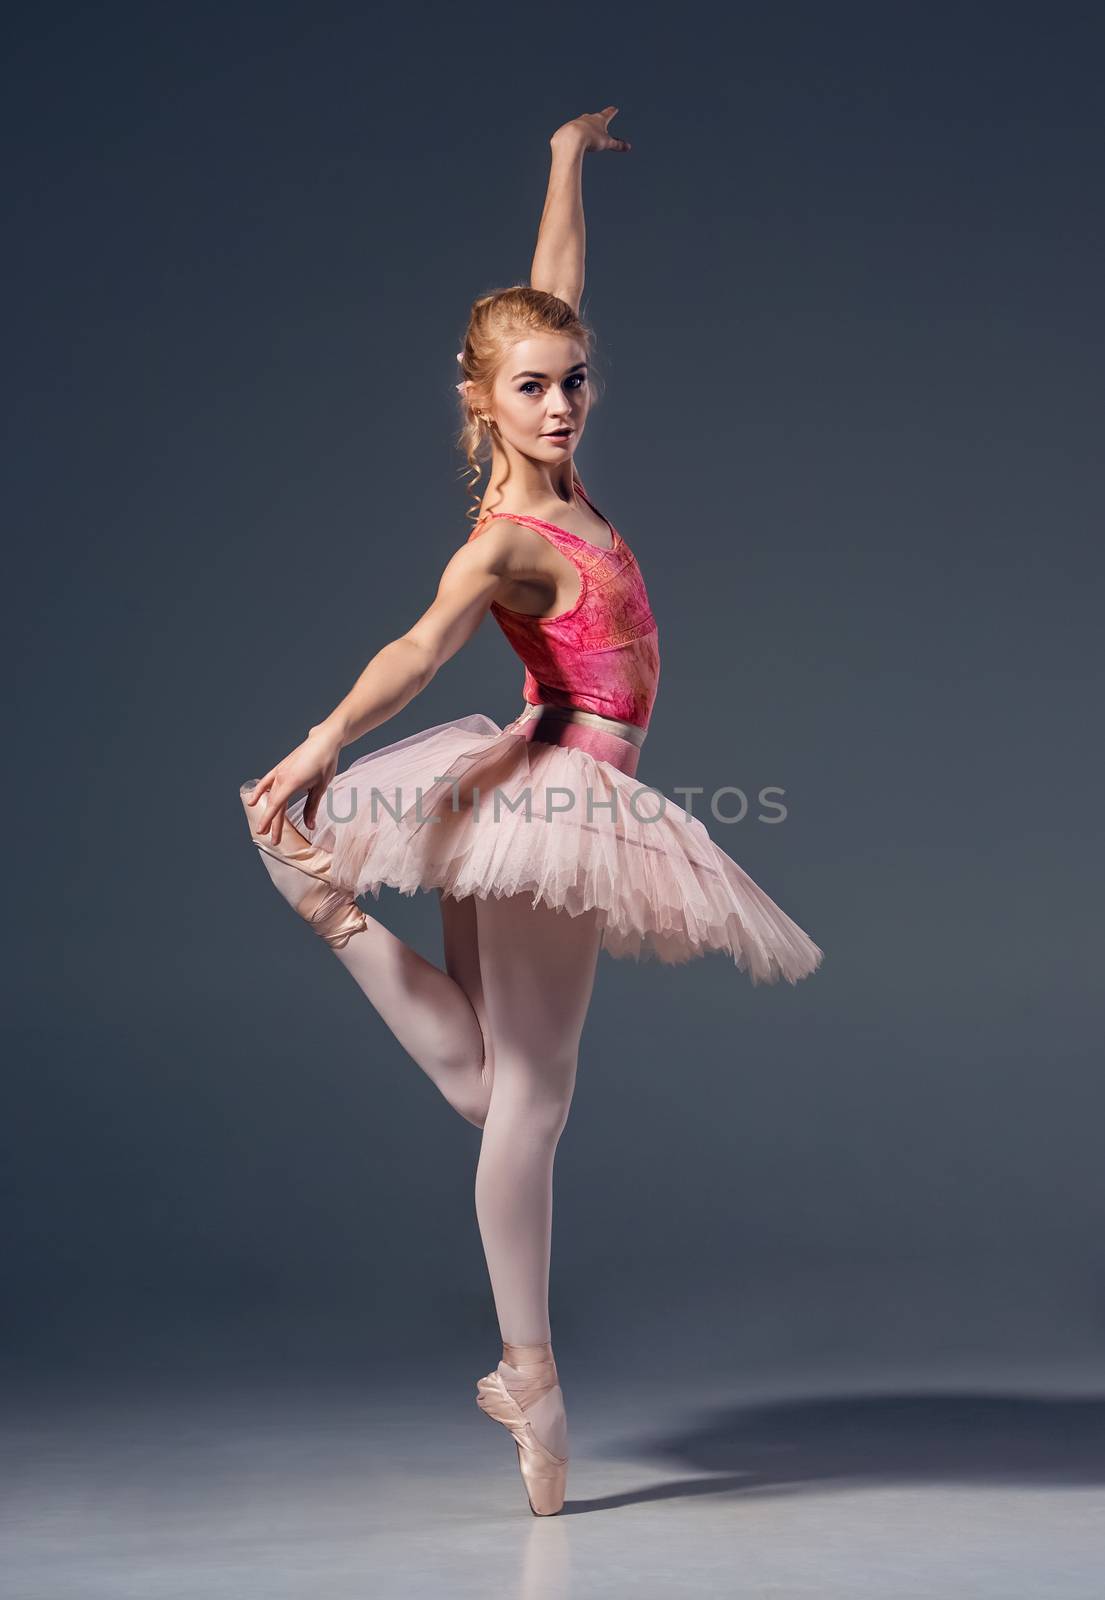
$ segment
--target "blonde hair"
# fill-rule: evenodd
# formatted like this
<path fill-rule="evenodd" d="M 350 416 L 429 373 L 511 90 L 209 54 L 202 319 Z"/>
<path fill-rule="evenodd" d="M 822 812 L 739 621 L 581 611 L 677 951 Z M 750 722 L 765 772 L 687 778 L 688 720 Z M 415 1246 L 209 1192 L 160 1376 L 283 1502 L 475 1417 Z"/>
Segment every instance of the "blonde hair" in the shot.
<path fill-rule="evenodd" d="M 460 375 L 472 384 L 467 393 L 457 390 L 465 421 L 457 441 L 466 456 L 470 480 L 473 502 L 466 515 L 477 524 L 481 497 L 477 486 L 481 471 L 481 459 L 491 460 L 491 427 L 476 414 L 489 407 L 496 375 L 515 342 L 539 334 L 560 334 L 575 338 L 584 346 L 589 367 L 589 382 L 594 383 L 590 367 L 595 342 L 593 332 L 567 303 L 555 295 L 523 285 L 515 285 L 478 298 L 472 305 L 461 349 Z"/>

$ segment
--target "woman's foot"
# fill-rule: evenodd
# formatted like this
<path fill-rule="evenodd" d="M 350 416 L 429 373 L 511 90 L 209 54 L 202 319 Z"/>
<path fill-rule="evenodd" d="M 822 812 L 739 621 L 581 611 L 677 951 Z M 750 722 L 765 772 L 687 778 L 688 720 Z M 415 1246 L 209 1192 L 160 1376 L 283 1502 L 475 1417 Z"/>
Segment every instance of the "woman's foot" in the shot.
<path fill-rule="evenodd" d="M 568 1461 L 567 1421 L 551 1343 L 533 1346 L 521 1346 L 504 1343 L 504 1357 L 495 1371 L 477 1383 L 477 1403 L 485 1413 L 508 1428 L 515 1440 L 520 1468 L 532 1512 L 539 1516 L 559 1513 L 564 1503 Z"/>
<path fill-rule="evenodd" d="M 353 936 L 366 928 L 369 919 L 346 890 L 333 888 L 328 877 L 332 859 L 329 853 L 312 844 L 285 816 L 281 841 L 275 845 L 268 834 L 258 835 L 258 830 L 267 809 L 268 795 L 264 793 L 255 804 L 247 803 L 259 780 L 253 780 L 241 786 L 240 795 L 254 843 L 276 888 L 297 913 L 334 949 L 341 949 Z"/>

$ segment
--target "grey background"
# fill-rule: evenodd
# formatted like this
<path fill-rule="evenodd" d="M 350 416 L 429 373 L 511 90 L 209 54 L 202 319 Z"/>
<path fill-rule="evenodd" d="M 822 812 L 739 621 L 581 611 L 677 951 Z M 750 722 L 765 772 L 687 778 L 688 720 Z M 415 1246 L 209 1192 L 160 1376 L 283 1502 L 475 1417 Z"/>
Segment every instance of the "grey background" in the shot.
<path fill-rule="evenodd" d="M 274 897 L 249 845 L 236 793 L 334 705 L 372 654 L 419 615 L 467 527 L 453 388 L 458 339 L 474 296 L 527 277 L 555 125 L 613 101 L 632 154 L 587 159 L 588 314 L 607 386 L 577 458 L 590 493 L 638 553 L 661 629 L 663 676 L 641 774 L 655 783 L 784 787 L 786 823 L 708 824 L 716 838 L 827 951 L 823 970 L 796 988 L 755 989 L 722 958 L 671 970 L 603 959 L 556 1177 L 552 1324 L 560 1358 L 771 1375 L 813 1366 L 843 1382 L 953 1368 L 988 1383 L 1033 1367 L 1095 1382 L 1105 1330 L 1101 1175 L 1101 230 L 1100 19 L 1093 8 L 686 7 L 667 25 L 629 7 L 515 13 L 201 6 L 24 12 L 9 33 L 2 112 L 15 158 L 8 163 L 9 898 L 3 1371 L 22 1390 L 56 1398 L 100 1382 L 374 1381 L 413 1357 L 455 1355 L 465 1374 L 494 1363 L 495 1325 L 471 1197 L 479 1134 L 447 1109 L 346 976 Z M 491 622 L 407 710 L 343 757 L 472 710 L 507 722 L 519 707 L 522 670 Z M 428 954 L 440 954 L 436 901 L 384 895 L 380 914 Z"/>

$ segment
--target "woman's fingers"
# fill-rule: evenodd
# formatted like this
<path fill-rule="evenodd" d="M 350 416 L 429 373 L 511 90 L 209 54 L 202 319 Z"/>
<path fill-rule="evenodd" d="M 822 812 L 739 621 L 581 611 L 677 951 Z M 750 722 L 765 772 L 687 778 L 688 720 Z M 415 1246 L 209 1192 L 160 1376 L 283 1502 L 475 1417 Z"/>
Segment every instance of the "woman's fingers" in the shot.
<path fill-rule="evenodd" d="M 257 783 L 246 799 L 246 803 L 251 806 L 255 805 L 260 796 L 267 791 L 273 780 L 275 769 L 273 769 L 263 777 Z"/>
<path fill-rule="evenodd" d="M 305 807 L 303 820 L 312 831 L 316 825 L 319 806 L 329 793 L 330 787 L 336 776 L 337 763 L 335 761 L 320 777 L 309 793 Z"/>
<path fill-rule="evenodd" d="M 251 805 L 256 805 L 257 820 L 250 821 L 256 832 L 267 835 L 275 846 L 282 840 L 288 803 L 301 791 L 307 791 L 302 816 L 309 830 L 314 828 L 320 804 L 337 770 L 336 741 L 316 730 L 260 780 L 248 798 Z"/>
<path fill-rule="evenodd" d="M 321 783 L 314 786 L 309 790 L 302 817 L 302 821 L 309 832 L 314 830 L 318 807 L 327 785 Z"/>
<path fill-rule="evenodd" d="M 286 797 L 280 797 L 275 790 L 270 797 L 270 803 L 261 831 L 267 831 L 270 841 L 275 845 L 279 845 L 282 835 L 286 804 Z"/>
<path fill-rule="evenodd" d="M 602 122 L 607 134 L 603 148 L 627 151 L 632 148 L 629 141 L 610 135 L 608 131 L 610 121 L 617 112 L 619 108 L 615 106 L 606 106 L 598 115 Z"/>
<path fill-rule="evenodd" d="M 280 837 L 279 830 L 288 795 L 287 785 L 277 778 L 267 793 L 260 820 L 257 824 L 257 832 L 268 835 L 273 842 L 278 842 Z"/>
<path fill-rule="evenodd" d="M 627 151 L 632 148 L 630 142 L 608 134 L 608 125 L 613 116 L 618 113 L 619 107 L 610 105 L 597 112 L 583 113 L 563 125 L 553 136 L 554 142 L 562 137 L 571 139 L 572 148 L 577 148 L 577 141 L 581 140 L 583 151 L 597 151 L 610 150 Z"/>

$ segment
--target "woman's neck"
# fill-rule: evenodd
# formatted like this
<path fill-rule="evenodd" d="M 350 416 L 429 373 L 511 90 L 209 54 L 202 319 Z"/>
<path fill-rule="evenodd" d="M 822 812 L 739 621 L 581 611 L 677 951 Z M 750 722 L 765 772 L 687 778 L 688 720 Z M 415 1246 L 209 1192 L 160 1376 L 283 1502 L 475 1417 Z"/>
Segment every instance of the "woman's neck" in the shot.
<path fill-rule="evenodd" d="M 512 451 L 509 459 L 498 450 L 491 464 L 487 488 L 484 498 L 485 502 L 506 497 L 521 504 L 543 504 L 555 499 L 565 506 L 574 504 L 574 467 L 571 461 L 548 467 Z"/>

